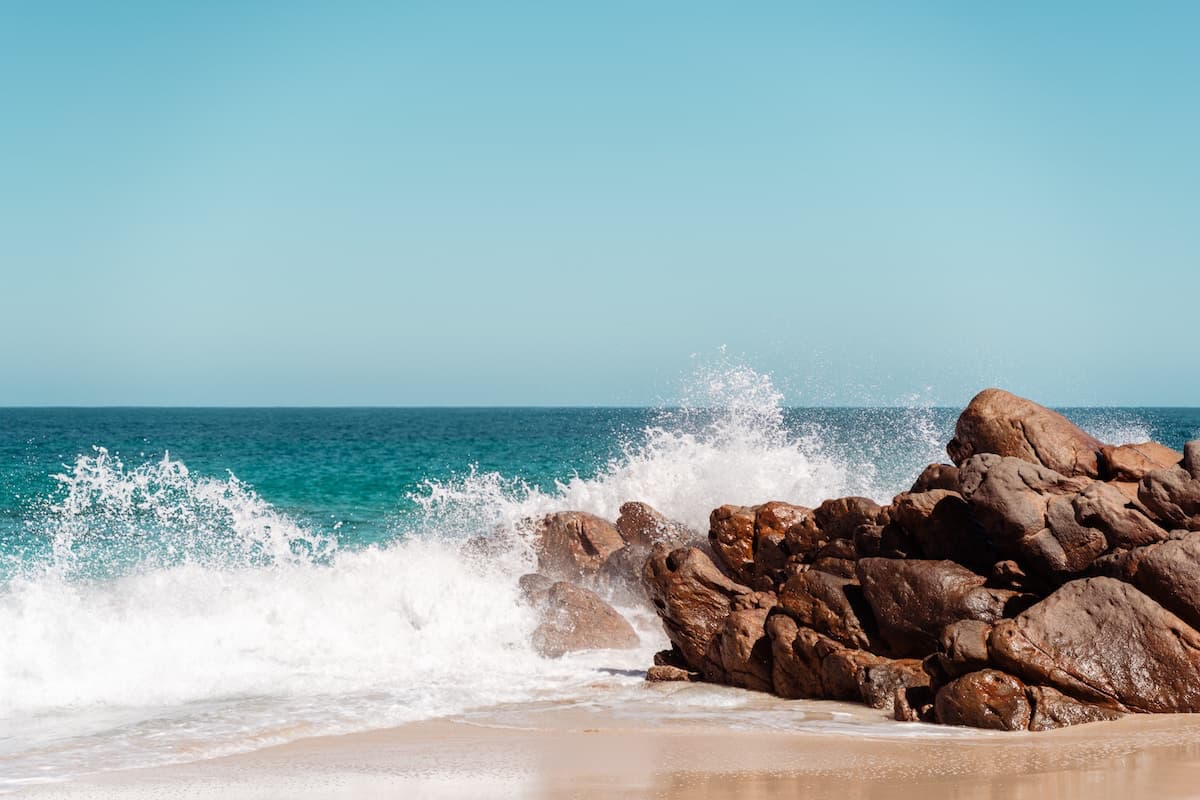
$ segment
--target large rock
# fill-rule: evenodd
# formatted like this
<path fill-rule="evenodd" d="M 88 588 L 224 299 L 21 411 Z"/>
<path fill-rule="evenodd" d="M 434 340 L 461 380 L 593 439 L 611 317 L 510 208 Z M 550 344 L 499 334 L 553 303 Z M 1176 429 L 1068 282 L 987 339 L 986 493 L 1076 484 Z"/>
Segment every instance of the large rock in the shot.
<path fill-rule="evenodd" d="M 748 506 L 724 505 L 713 510 L 710 514 L 710 530 L 708 536 L 712 549 L 728 573 L 736 580 L 748 585 L 754 581 L 754 542 L 756 506 Z"/>
<path fill-rule="evenodd" d="M 960 467 L 960 486 L 975 518 L 1003 553 L 1017 557 L 1044 577 L 1060 581 L 1079 573 L 1112 548 L 1131 548 L 1167 538 L 1167 531 L 1141 512 L 1140 508 L 1112 485 L 1064 475 L 1015 458 L 988 454 L 971 457 Z"/>
<path fill-rule="evenodd" d="M 1145 507 L 1158 518 L 1171 526 L 1200 532 L 1200 477 L 1196 477 L 1183 466 L 1153 471 L 1144 476 L 1138 485 L 1138 498 Z"/>
<path fill-rule="evenodd" d="M 1032 711 L 1024 684 L 1018 679 L 1001 671 L 986 669 L 967 674 L 942 687 L 936 694 L 935 713 L 937 721 L 943 724 L 1010 731 L 1028 730 Z"/>
<path fill-rule="evenodd" d="M 566 582 L 558 582 L 549 587 L 542 602 L 543 621 L 535 630 L 532 637 L 533 646 L 541 654 L 548 657 L 559 657 L 570 652 L 594 649 L 630 649 L 638 646 L 639 638 L 629 622 L 593 592 Z"/>
<path fill-rule="evenodd" d="M 1103 444 L 1080 429 L 1060 414 L 1028 400 L 999 389 L 986 389 L 974 397 L 956 423 L 955 436 L 947 446 L 947 451 L 954 464 L 960 465 L 973 455 L 987 453 L 1018 458 L 1031 463 L 1041 465 L 1067 476 L 1081 475 L 1096 478 L 1101 477 Z"/>
<path fill-rule="evenodd" d="M 615 527 L 620 535 L 627 543 L 648 548 L 659 542 L 676 547 L 685 546 L 697 538 L 697 534 L 682 523 L 669 519 L 646 503 L 630 501 L 623 504 L 620 508 Z"/>
<path fill-rule="evenodd" d="M 533 532 L 533 547 L 538 559 L 539 572 L 563 580 L 572 580 L 595 574 L 611 554 L 625 546 L 625 542 L 614 526 L 602 518 L 584 512 L 568 511 L 548 515 L 535 524 Z"/>
<path fill-rule="evenodd" d="M 767 609 L 752 608 L 734 611 L 727 616 L 723 624 L 712 639 L 706 652 L 701 671 L 706 680 L 753 690 L 771 692 L 773 687 L 771 665 L 771 644 L 766 634 L 764 624 L 769 613 Z"/>
<path fill-rule="evenodd" d="M 940 671 L 950 679 L 988 668 L 988 641 L 993 626 L 989 623 L 977 620 L 960 620 L 946 626 L 942 631 L 939 642 L 939 650 L 936 655 Z"/>
<path fill-rule="evenodd" d="M 1181 462 L 1182 454 L 1159 443 L 1150 441 L 1141 443 L 1102 447 L 1102 453 L 1105 465 L 1106 478 L 1111 481 L 1138 482 L 1150 472 L 1175 466 Z"/>
<path fill-rule="evenodd" d="M 946 626 L 960 620 L 975 620 L 991 623 L 1002 618 L 1011 604 L 1019 601 L 1021 597 L 1012 591 L 984 587 L 986 579 L 950 561 L 904 560 L 866 557 L 858 562 L 858 577 L 879 629 L 880 635 L 895 656 L 924 656 L 936 651 L 939 637 Z"/>
<path fill-rule="evenodd" d="M 754 592 L 747 586 L 732 581 L 719 570 L 702 550 L 693 547 L 670 550 L 664 545 L 656 545 L 644 565 L 643 580 L 650 598 L 663 622 L 668 638 L 680 652 L 688 667 L 700 671 L 711 641 L 724 624 L 726 618 L 735 608 L 735 602 L 742 601 L 748 608 L 752 603 Z"/>
<path fill-rule="evenodd" d="M 1068 582 L 1044 600 L 1012 619 L 998 623 L 989 638 L 989 656 L 993 664 L 1027 681 L 1052 686 L 1076 698 L 1113 708 L 1147 712 L 1200 712 L 1200 634 L 1132 585 L 1112 578 L 1098 577 Z"/>
<path fill-rule="evenodd" d="M 801 625 L 810 628 L 847 646 L 859 649 L 870 649 L 878 644 L 874 621 L 857 579 L 850 579 L 817 570 L 809 570 L 792 575 L 779 592 L 779 605 Z"/>

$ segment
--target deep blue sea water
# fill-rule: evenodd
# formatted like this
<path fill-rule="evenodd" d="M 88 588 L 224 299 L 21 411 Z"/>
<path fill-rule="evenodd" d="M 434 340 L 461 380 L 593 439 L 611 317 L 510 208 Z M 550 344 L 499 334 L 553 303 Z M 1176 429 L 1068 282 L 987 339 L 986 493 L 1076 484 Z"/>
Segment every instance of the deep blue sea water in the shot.
<path fill-rule="evenodd" d="M 0 789 L 112 766 L 159 763 L 252 748 L 300 736 L 377 727 L 509 703 L 594 701 L 598 674 L 608 675 L 612 703 L 644 690 L 633 676 L 663 642 L 653 618 L 636 618 L 646 646 L 631 653 L 540 660 L 527 646 L 535 619 L 518 601 L 513 582 L 531 563 L 518 541 L 509 554 L 482 565 L 462 557 L 458 544 L 473 535 L 514 536 L 521 518 L 573 507 L 614 517 L 621 502 L 639 498 L 701 530 L 712 506 L 780 499 L 812 505 L 827 497 L 857 492 L 886 500 L 907 487 L 924 464 L 941 459 L 958 409 L 784 409 L 768 390 L 694 409 L 0 409 L 0 714 Z M 1200 409 L 1064 409 L 1065 414 L 1106 442 L 1157 440 L 1177 448 L 1200 435 Z"/>

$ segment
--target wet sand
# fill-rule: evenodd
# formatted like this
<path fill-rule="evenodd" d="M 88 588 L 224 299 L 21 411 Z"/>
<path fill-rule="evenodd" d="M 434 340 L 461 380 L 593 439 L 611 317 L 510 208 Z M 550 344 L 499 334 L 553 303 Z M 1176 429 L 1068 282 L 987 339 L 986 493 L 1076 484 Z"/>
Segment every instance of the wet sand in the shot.
<path fill-rule="evenodd" d="M 174 766 L 103 773 L 66 784 L 32 787 L 19 794 L 40 798 L 372 798 L 713 798 L 747 800 L 807 797 L 857 798 L 1019 800 L 1038 798 L 1200 798 L 1200 716 L 1145 716 L 1040 734 L 962 733 L 951 737 L 911 736 L 899 726 L 885 726 L 881 736 L 854 736 L 805 732 L 722 729 L 709 723 L 631 726 L 628 717 L 568 711 L 499 722 L 462 717 L 361 734 L 313 738 L 244 754 Z"/>

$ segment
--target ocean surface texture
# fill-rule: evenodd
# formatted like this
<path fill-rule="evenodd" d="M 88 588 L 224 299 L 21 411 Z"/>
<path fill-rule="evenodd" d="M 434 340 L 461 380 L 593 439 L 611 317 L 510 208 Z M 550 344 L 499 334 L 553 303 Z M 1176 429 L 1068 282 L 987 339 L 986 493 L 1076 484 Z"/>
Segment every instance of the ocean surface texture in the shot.
<path fill-rule="evenodd" d="M 913 725 L 903 734 L 874 711 L 829 712 L 830 704 L 786 703 L 717 687 L 647 688 L 640 673 L 666 641 L 652 615 L 630 610 L 644 642 L 640 650 L 540 659 L 527 644 L 537 620 L 518 600 L 515 579 L 534 563 L 518 532 L 520 520 L 560 509 L 583 509 L 614 519 L 622 501 L 640 499 L 704 532 L 710 509 L 725 502 L 749 504 L 775 499 L 813 505 L 830 496 L 864 494 L 885 502 L 909 485 L 924 464 L 942 460 L 958 409 L 786 409 L 768 381 L 749 372 L 724 375 L 710 398 L 691 409 L 0 409 L 0 791 L 100 769 L 175 762 L 256 748 L 309 735 L 355 731 L 455 713 L 502 719 L 505 708 L 596 706 L 659 717 L 717 715 L 744 724 L 901 735 L 957 735 Z M 1118 443 L 1155 439 L 1177 448 L 1200 433 L 1200 409 L 1064 409 L 1074 421 L 1103 440 Z M 463 555 L 461 542 L 482 534 L 511 545 L 488 557 Z"/>

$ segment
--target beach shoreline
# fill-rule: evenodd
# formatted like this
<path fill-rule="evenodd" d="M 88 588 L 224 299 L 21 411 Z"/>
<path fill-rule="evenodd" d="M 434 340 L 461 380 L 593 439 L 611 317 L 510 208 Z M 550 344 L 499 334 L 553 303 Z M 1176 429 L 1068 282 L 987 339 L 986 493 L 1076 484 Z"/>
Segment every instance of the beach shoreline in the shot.
<path fill-rule="evenodd" d="M 910 735 L 910 725 L 888 726 L 875 736 L 719 727 L 712 723 L 630 724 L 630 720 L 611 713 L 565 709 L 504 722 L 459 716 L 363 733 L 314 737 L 241 754 L 169 766 L 96 773 L 66 783 L 29 786 L 15 796 L 42 798 L 124 797 L 249 798 L 288 797 L 304 799 L 366 797 L 446 798 L 728 798 L 751 799 L 783 797 L 896 798 L 954 797 L 1022 800 L 1050 796 L 1061 798 L 1196 797 L 1200 792 L 1200 715 L 1142 715 L 1039 734 L 970 732 L 952 736 Z"/>

